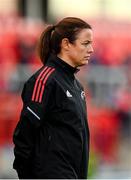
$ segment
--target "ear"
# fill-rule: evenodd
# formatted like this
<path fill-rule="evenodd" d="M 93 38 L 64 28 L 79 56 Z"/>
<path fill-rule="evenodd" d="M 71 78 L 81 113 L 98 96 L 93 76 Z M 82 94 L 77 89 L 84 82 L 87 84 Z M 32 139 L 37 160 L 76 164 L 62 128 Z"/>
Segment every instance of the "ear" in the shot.
<path fill-rule="evenodd" d="M 67 51 L 68 51 L 69 47 L 70 47 L 70 43 L 68 39 L 69 38 L 63 38 L 61 42 L 61 48 L 62 48 Z"/>

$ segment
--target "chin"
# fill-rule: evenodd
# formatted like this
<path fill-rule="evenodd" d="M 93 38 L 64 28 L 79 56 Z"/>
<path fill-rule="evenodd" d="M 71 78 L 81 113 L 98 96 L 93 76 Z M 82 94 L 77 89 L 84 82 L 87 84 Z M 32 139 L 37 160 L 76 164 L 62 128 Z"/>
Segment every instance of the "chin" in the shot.
<path fill-rule="evenodd" d="M 77 67 L 83 66 L 88 64 L 88 60 L 84 60 L 86 61 L 83 61 L 78 64 L 77 64 L 76 68 Z"/>
<path fill-rule="evenodd" d="M 81 66 L 87 65 L 88 64 L 88 60 L 87 60 L 83 62 L 82 61 Z"/>
<path fill-rule="evenodd" d="M 89 64 L 87 63 L 82 63 L 78 65 L 76 66 L 79 67 Z"/>

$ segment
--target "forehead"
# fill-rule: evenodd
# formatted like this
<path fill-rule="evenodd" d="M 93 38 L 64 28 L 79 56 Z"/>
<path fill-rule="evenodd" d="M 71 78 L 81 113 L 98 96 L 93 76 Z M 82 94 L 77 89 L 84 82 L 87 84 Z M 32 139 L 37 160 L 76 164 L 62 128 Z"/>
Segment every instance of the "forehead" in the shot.
<path fill-rule="evenodd" d="M 86 41 L 86 40 L 91 41 L 93 40 L 93 34 L 92 29 L 89 29 L 85 28 L 87 29 L 82 29 L 77 35 L 77 40 Z"/>

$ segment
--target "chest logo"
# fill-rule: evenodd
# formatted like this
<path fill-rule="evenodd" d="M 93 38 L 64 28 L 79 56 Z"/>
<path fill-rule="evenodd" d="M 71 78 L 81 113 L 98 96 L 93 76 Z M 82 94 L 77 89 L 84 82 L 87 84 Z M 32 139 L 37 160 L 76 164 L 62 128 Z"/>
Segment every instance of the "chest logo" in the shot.
<path fill-rule="evenodd" d="M 81 97 L 84 101 L 85 97 L 85 92 L 83 91 L 81 91 Z"/>
<path fill-rule="evenodd" d="M 66 93 L 67 97 L 72 97 L 71 93 L 67 90 Z"/>

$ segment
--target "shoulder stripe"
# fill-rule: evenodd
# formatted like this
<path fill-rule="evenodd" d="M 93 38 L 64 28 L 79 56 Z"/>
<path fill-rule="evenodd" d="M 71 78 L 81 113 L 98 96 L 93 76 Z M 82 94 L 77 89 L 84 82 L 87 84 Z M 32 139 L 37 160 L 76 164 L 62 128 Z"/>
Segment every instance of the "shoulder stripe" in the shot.
<path fill-rule="evenodd" d="M 50 75 L 52 74 L 55 69 L 53 69 L 55 68 L 51 69 L 45 78 L 43 82 L 41 91 L 39 99 L 39 103 L 41 103 L 43 94 L 44 92 L 45 84 Z"/>
<path fill-rule="evenodd" d="M 44 68 L 41 72 L 37 78 L 37 80 L 36 80 L 33 92 L 32 97 L 32 101 L 34 101 L 35 97 L 38 84 L 39 79 L 40 79 L 43 74 L 47 69 L 49 67 L 44 67 Z"/>
<path fill-rule="evenodd" d="M 40 92 L 42 86 L 42 82 L 44 78 L 45 78 L 52 68 L 50 67 L 48 68 L 47 69 L 43 74 L 39 80 L 39 82 L 36 94 L 35 101 L 37 102 L 39 98 Z"/>

